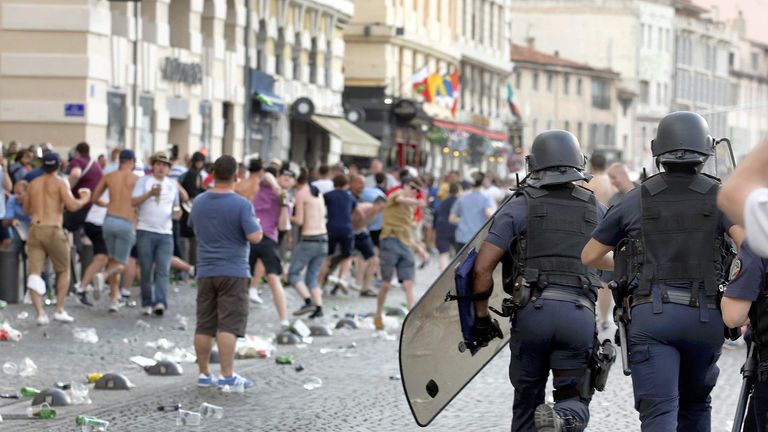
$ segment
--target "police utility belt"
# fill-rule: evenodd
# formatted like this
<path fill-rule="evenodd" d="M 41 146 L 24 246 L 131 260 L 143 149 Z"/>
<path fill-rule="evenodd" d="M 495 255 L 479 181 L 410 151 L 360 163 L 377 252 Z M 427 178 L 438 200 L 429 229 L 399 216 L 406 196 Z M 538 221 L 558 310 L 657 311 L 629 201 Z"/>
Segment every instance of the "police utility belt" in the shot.
<path fill-rule="evenodd" d="M 661 303 L 671 303 L 694 307 L 700 307 L 699 305 L 692 301 L 691 290 L 678 288 L 667 287 L 666 291 L 661 294 Z M 634 295 L 630 296 L 629 302 L 630 308 L 640 304 L 653 303 L 653 294 L 648 295 Z M 715 298 L 707 297 L 707 301 L 706 306 L 710 309 L 718 309 L 717 303 Z"/>
<path fill-rule="evenodd" d="M 569 289 L 552 287 L 548 287 L 542 290 L 541 294 L 537 297 L 532 297 L 531 300 L 535 302 L 536 299 L 540 299 L 564 301 L 572 302 L 587 308 L 594 313 L 595 309 L 594 302 L 579 292 L 573 289 Z"/>

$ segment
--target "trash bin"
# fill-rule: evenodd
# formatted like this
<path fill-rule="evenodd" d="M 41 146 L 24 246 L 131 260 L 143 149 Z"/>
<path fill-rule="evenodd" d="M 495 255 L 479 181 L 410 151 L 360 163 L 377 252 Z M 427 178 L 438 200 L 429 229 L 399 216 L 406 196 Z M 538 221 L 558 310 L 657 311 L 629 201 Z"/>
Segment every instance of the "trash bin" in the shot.
<path fill-rule="evenodd" d="M 18 253 L 14 251 L 0 251 L 0 299 L 10 303 L 18 303 L 20 300 L 20 273 L 19 269 L 20 263 L 20 259 Z"/>

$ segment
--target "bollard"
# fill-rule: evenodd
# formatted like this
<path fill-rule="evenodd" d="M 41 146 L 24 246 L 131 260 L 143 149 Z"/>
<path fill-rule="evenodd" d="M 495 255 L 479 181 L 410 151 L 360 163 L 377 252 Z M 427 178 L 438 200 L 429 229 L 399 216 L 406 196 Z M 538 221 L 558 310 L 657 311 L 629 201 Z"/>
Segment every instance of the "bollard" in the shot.
<path fill-rule="evenodd" d="M 21 297 L 20 292 L 20 277 L 19 267 L 20 261 L 18 253 L 10 251 L 0 251 L 0 300 L 10 303 L 18 303 Z"/>

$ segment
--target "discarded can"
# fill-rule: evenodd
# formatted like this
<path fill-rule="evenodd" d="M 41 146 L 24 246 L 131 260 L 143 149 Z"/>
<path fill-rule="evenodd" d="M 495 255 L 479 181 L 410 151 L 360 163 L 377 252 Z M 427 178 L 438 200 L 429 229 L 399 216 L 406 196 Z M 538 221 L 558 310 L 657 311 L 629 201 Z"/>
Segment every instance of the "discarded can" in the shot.
<path fill-rule="evenodd" d="M 56 419 L 56 411 L 47 404 L 43 404 L 36 406 L 28 407 L 26 411 L 27 417 L 31 418 L 48 419 Z"/>
<path fill-rule="evenodd" d="M 181 404 L 174 404 L 172 405 L 161 405 L 157 407 L 157 410 L 160 411 L 168 412 L 179 411 L 181 408 Z"/>
<path fill-rule="evenodd" d="M 24 397 L 33 397 L 40 393 L 40 390 L 30 387 L 22 387 L 20 390 L 21 395 Z"/>
<path fill-rule="evenodd" d="M 223 408 L 219 406 L 213 405 L 203 401 L 199 409 L 200 415 L 203 417 L 211 417 L 217 419 L 223 418 Z"/>
<path fill-rule="evenodd" d="M 100 379 L 103 375 L 103 373 L 91 373 L 87 374 L 87 379 L 88 383 L 94 383 Z"/>
<path fill-rule="evenodd" d="M 200 413 L 193 412 L 184 410 L 178 410 L 178 416 L 176 422 L 177 426 L 182 426 L 186 425 L 195 426 L 201 424 L 201 417 Z"/>
<path fill-rule="evenodd" d="M 103 420 L 93 416 L 78 415 L 75 419 L 77 425 L 85 427 L 90 428 L 91 431 L 106 431 L 110 423 L 109 421 Z"/>
<path fill-rule="evenodd" d="M 276 363 L 283 365 L 289 365 L 294 363 L 294 359 L 292 355 L 283 355 L 285 356 L 280 356 L 276 358 Z"/>

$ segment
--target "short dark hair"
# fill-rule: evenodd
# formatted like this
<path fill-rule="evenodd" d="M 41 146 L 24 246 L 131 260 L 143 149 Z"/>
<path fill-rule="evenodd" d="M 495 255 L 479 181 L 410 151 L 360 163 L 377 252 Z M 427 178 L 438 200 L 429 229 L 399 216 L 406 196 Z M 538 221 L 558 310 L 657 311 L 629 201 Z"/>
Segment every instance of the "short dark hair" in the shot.
<path fill-rule="evenodd" d="M 591 155 L 590 161 L 590 165 L 594 170 L 605 171 L 607 166 L 607 161 L 606 156 L 602 153 L 596 152 Z"/>
<path fill-rule="evenodd" d="M 321 165 L 318 170 L 318 174 L 321 176 L 325 176 L 329 174 L 330 170 L 329 166 L 327 165 Z"/>
<path fill-rule="evenodd" d="M 341 174 L 336 176 L 333 179 L 333 184 L 335 188 L 340 188 L 344 187 L 348 184 L 348 180 L 347 176 Z"/>
<path fill-rule="evenodd" d="M 249 161 L 248 171 L 251 172 L 258 172 L 262 171 L 263 167 L 262 164 L 262 160 L 257 158 L 254 158 Z"/>
<path fill-rule="evenodd" d="M 374 175 L 374 178 L 377 185 L 382 183 L 386 180 L 386 176 L 383 172 L 379 172 Z"/>
<path fill-rule="evenodd" d="M 213 169 L 214 177 L 216 181 L 225 182 L 230 182 L 234 180 L 238 168 L 238 164 L 234 157 L 227 155 L 222 155 L 215 161 Z"/>
<path fill-rule="evenodd" d="M 455 183 L 451 183 L 449 186 L 449 195 L 453 196 L 458 195 L 459 191 L 459 184 Z"/>
<path fill-rule="evenodd" d="M 89 145 L 85 142 L 81 142 L 76 145 L 75 150 L 78 154 L 88 156 L 89 154 L 90 149 Z"/>
<path fill-rule="evenodd" d="M 473 186 L 477 188 L 477 187 L 481 187 L 483 182 L 485 178 L 485 174 L 481 172 L 477 172 L 472 176 L 473 178 Z"/>

